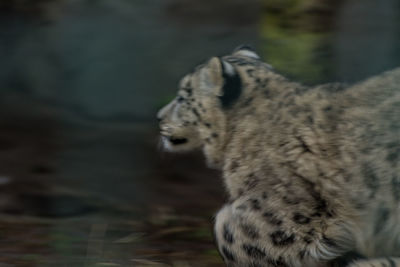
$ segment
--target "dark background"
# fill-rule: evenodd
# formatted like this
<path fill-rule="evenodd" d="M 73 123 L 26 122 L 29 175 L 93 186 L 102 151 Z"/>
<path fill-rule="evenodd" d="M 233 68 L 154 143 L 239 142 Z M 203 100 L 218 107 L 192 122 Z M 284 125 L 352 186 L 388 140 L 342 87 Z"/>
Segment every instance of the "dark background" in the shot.
<path fill-rule="evenodd" d="M 219 173 L 206 169 L 201 154 L 171 155 L 158 149 L 156 112 L 174 96 L 178 80 L 194 66 L 212 56 L 229 53 L 240 44 L 251 44 L 265 60 L 286 76 L 308 84 L 336 81 L 352 83 L 400 65 L 400 3 L 395 0 L 250 0 L 246 1 L 232 0 L 39 0 L 9 0 L 0 2 L 0 261 L 5 266 L 222 266 L 211 237 L 212 216 L 222 204 L 225 198 Z"/>

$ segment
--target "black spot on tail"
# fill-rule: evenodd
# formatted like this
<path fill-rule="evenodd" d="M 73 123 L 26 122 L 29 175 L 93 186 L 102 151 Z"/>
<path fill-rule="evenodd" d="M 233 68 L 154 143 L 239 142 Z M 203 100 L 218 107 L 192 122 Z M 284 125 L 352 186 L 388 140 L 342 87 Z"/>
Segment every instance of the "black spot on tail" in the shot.
<path fill-rule="evenodd" d="M 249 244 L 243 244 L 242 248 L 249 257 L 257 259 L 261 259 L 265 257 L 266 256 L 265 252 L 261 250 L 262 249 L 256 247 Z"/>
<path fill-rule="evenodd" d="M 275 261 L 275 265 L 279 267 L 286 267 L 288 266 L 284 261 L 282 257 L 281 256 L 278 258 L 279 259 Z"/>
<path fill-rule="evenodd" d="M 221 251 L 224 257 L 228 260 L 234 262 L 236 259 L 232 252 L 229 250 L 224 246 L 223 246 Z"/>
<path fill-rule="evenodd" d="M 255 226 L 254 225 L 246 224 L 241 224 L 240 227 L 242 231 L 248 238 L 253 239 L 258 239 L 259 237 L 259 233 Z"/>
<path fill-rule="evenodd" d="M 293 244 L 295 240 L 295 235 L 286 233 L 283 231 L 279 230 L 274 232 L 270 235 L 270 236 L 274 245 L 279 246 L 285 246 Z"/>
<path fill-rule="evenodd" d="M 229 228 L 228 225 L 225 224 L 223 227 L 223 237 L 226 242 L 230 244 L 232 244 L 234 242 L 234 238 L 232 233 Z"/>

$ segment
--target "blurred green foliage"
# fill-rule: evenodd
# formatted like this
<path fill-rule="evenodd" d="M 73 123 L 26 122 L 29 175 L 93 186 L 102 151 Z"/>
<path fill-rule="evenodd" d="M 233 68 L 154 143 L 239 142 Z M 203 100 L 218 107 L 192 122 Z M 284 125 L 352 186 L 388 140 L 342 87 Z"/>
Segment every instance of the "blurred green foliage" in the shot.
<path fill-rule="evenodd" d="M 270 1 L 265 1 L 265 9 L 261 24 L 261 37 L 263 44 L 261 51 L 263 55 L 272 66 L 279 71 L 294 78 L 306 83 L 313 84 L 328 80 L 331 72 L 331 50 L 329 45 L 331 42 L 331 22 L 323 15 L 327 12 L 334 12 L 333 7 L 328 6 L 327 1 L 305 0 L 274 0 Z"/>

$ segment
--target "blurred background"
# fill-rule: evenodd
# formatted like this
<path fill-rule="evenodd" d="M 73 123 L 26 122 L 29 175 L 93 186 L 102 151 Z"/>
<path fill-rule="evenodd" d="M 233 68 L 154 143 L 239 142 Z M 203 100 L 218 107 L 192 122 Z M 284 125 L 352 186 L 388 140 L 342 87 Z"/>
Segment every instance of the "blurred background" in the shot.
<path fill-rule="evenodd" d="M 286 76 L 309 85 L 337 81 L 352 83 L 400 65 L 400 1 L 394 0 L 139 0 L 0 0 L 0 266 L 223 266 L 212 240 L 212 217 L 226 198 L 218 172 L 206 169 L 201 153 L 172 155 L 159 150 L 155 113 L 175 95 L 178 80 L 194 66 L 212 56 L 227 54 L 240 44 L 251 44 L 265 60 Z"/>

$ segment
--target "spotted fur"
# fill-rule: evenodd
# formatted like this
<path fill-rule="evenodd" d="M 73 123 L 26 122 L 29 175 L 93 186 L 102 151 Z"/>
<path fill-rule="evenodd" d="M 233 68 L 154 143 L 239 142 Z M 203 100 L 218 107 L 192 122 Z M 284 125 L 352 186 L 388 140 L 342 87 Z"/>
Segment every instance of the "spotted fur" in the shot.
<path fill-rule="evenodd" d="M 354 85 L 346 87 L 340 84 L 330 84 L 308 87 L 289 80 L 276 72 L 248 47 L 240 47 L 231 54 L 223 57 L 214 57 L 183 78 L 176 98 L 158 113 L 162 137 L 165 149 L 175 151 L 202 149 L 210 166 L 221 170 L 230 200 L 216 215 L 215 232 L 218 247 L 228 266 L 336 266 L 347 264 L 354 267 L 381 266 L 399 266 L 400 244 L 400 69 L 395 69 Z"/>

